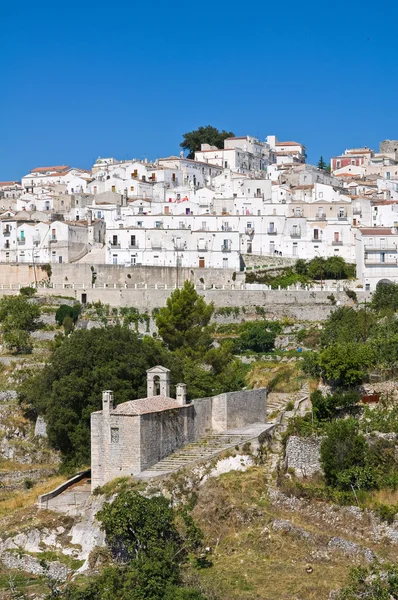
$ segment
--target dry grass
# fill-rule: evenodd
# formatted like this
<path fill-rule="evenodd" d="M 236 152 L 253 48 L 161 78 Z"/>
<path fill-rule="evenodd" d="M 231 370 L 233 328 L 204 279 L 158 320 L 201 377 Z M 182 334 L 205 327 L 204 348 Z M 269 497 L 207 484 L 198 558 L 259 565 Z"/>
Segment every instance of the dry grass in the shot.
<path fill-rule="evenodd" d="M 232 472 L 219 478 L 208 481 L 199 491 L 197 504 L 194 510 L 194 517 L 204 532 L 206 545 L 211 546 L 213 567 L 199 571 L 199 585 L 210 598 L 217 596 L 218 600 L 290 600 L 294 599 L 326 600 L 331 590 L 337 590 L 347 582 L 350 567 L 360 563 L 361 558 L 346 556 L 338 552 L 327 552 L 328 558 L 311 554 L 320 550 L 327 551 L 326 544 L 331 537 L 338 535 L 364 546 L 373 548 L 380 556 L 391 560 L 395 550 L 387 543 L 374 545 L 372 541 L 372 531 L 369 530 L 369 543 L 364 541 L 362 527 L 356 523 L 346 522 L 339 516 L 338 526 L 326 523 L 321 514 L 317 517 L 299 512 L 286 511 L 276 507 L 268 501 L 264 467 L 255 467 L 243 473 Z M 286 519 L 310 534 L 309 539 L 272 529 L 273 519 Z M 310 563 L 313 572 L 309 575 L 305 569 Z M 333 511 L 332 507 L 325 509 Z"/>
<path fill-rule="evenodd" d="M 254 363 L 248 375 L 248 382 L 251 387 L 255 388 L 262 387 L 266 387 L 271 391 L 283 393 L 292 393 L 300 390 L 306 378 L 301 371 L 299 362 L 284 363 L 271 361 L 259 361 Z"/>
<path fill-rule="evenodd" d="M 26 509 L 35 505 L 38 496 L 50 491 L 65 481 L 65 477 L 59 476 L 55 476 L 50 478 L 45 482 L 36 485 L 31 489 L 18 492 L 3 492 L 0 497 L 0 517 L 7 515 L 16 511 Z"/>

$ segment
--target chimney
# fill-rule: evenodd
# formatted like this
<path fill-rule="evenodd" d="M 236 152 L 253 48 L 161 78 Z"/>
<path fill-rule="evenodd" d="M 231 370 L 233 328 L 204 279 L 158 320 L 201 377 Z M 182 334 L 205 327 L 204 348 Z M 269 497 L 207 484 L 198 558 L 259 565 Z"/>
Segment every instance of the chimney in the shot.
<path fill-rule="evenodd" d="M 176 400 L 178 404 L 182 406 L 186 404 L 187 403 L 186 394 L 186 384 L 180 383 L 176 385 Z"/>
<path fill-rule="evenodd" d="M 113 391 L 111 390 L 107 390 L 102 392 L 102 398 L 103 410 L 104 414 L 108 414 L 113 410 L 114 406 L 114 402 Z"/>
<path fill-rule="evenodd" d="M 88 226 L 92 226 L 92 211 L 90 210 L 87 211 L 87 216 Z"/>

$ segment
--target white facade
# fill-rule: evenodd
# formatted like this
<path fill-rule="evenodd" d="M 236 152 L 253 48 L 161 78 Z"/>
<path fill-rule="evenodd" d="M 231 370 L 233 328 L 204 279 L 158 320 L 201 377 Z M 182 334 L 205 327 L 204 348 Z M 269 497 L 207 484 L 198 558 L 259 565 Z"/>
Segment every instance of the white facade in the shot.
<path fill-rule="evenodd" d="M 391 282 L 398 283 L 398 232 L 397 228 L 386 228 L 379 227 L 375 228 L 368 228 L 358 229 L 356 233 L 356 254 L 357 276 L 366 290 L 374 291 L 379 282 Z"/>

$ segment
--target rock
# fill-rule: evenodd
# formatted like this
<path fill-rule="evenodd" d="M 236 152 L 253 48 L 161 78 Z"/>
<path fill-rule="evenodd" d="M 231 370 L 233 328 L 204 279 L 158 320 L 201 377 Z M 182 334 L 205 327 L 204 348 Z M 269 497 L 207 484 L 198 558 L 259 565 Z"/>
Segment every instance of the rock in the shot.
<path fill-rule="evenodd" d="M 368 548 L 363 548 L 355 543 L 340 537 L 332 537 L 328 543 L 328 548 L 340 550 L 345 554 L 353 556 L 363 556 L 367 562 L 372 562 L 375 558 L 374 553 Z"/>
<path fill-rule="evenodd" d="M 47 426 L 45 421 L 43 417 L 39 416 L 38 416 L 36 421 L 34 433 L 35 437 L 39 437 L 39 436 L 43 437 L 47 437 Z"/>
<path fill-rule="evenodd" d="M 297 476 L 302 477 L 306 476 L 309 477 L 317 473 L 322 472 L 320 461 L 320 449 L 322 438 L 310 437 L 312 438 L 303 438 L 295 436 L 290 436 L 286 445 L 285 458 L 286 469 L 293 468 Z"/>
<path fill-rule="evenodd" d="M 308 540 L 313 540 L 313 536 L 305 530 L 301 528 L 296 526 L 289 521 L 285 520 L 275 520 L 272 525 L 272 529 L 275 531 L 280 531 L 285 533 L 289 533 L 297 537 L 302 538 Z"/>
<path fill-rule="evenodd" d="M 0 391 L 0 402 L 6 402 L 12 400 L 17 399 L 17 392 L 14 390 L 7 390 L 3 391 Z"/>
<path fill-rule="evenodd" d="M 41 565 L 39 559 L 30 555 L 5 552 L 0 557 L 2 563 L 9 569 L 14 569 L 24 571 L 36 575 L 42 575 L 46 573 L 52 579 L 62 581 L 66 580 L 71 571 L 66 565 L 58 561 L 48 562 L 48 570 Z"/>

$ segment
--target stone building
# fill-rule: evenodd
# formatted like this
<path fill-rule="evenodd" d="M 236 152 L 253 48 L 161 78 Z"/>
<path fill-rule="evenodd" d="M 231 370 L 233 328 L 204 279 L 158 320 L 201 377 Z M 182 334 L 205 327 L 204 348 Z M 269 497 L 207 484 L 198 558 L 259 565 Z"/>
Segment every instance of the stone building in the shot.
<path fill-rule="evenodd" d="M 170 371 L 162 366 L 157 366 L 147 370 L 147 397 L 122 403 L 114 407 L 113 391 L 103 391 L 103 409 L 91 414 L 91 455 L 92 489 L 120 476 L 138 475 L 184 445 L 191 443 L 212 432 L 220 432 L 257 423 L 266 423 L 266 389 L 247 390 L 187 401 L 185 384 L 177 384 L 176 389 L 176 399 L 170 397 Z"/>

